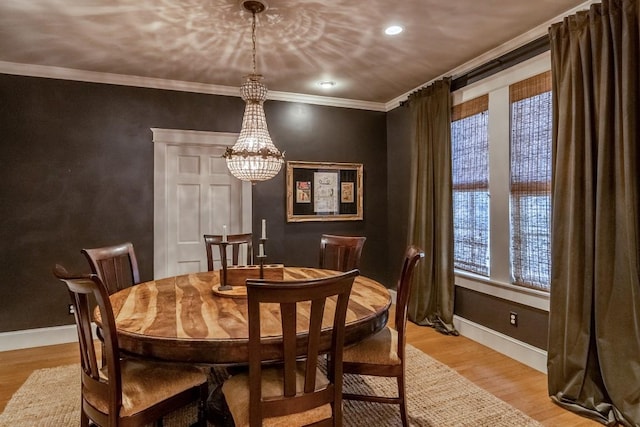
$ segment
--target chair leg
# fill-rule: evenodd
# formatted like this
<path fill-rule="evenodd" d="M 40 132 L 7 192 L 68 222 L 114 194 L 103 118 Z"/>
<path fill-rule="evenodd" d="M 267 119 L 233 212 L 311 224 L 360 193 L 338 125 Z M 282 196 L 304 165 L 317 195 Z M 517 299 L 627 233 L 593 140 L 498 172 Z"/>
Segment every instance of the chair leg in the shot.
<path fill-rule="evenodd" d="M 332 365 L 331 356 L 328 352 L 326 355 L 318 357 L 318 366 L 320 366 L 324 361 L 327 377 L 333 382 L 335 379 L 335 365 L 332 370 Z M 344 395 L 344 393 L 341 394 Z M 343 376 L 344 378 L 344 373 Z"/>
<path fill-rule="evenodd" d="M 96 330 L 96 334 L 99 341 L 100 342 L 101 358 L 102 367 L 106 367 L 106 355 L 104 345 L 104 339 L 101 328 L 97 327 Z"/>
<path fill-rule="evenodd" d="M 200 398 L 198 402 L 198 418 L 197 425 L 203 427 L 207 427 L 207 400 L 209 396 L 208 389 L 208 383 L 204 383 L 200 388 Z"/>
<path fill-rule="evenodd" d="M 101 359 L 102 367 L 106 367 L 107 362 L 106 359 L 106 354 L 103 341 L 102 343 L 101 341 Z"/>
<path fill-rule="evenodd" d="M 90 423 L 90 421 L 88 417 L 84 411 L 82 409 L 81 411 L 81 419 L 80 426 L 83 427 L 89 427 Z"/>
<path fill-rule="evenodd" d="M 404 374 L 397 377 L 399 402 L 400 408 L 400 414 L 403 427 L 408 427 L 407 410 L 405 391 Z"/>

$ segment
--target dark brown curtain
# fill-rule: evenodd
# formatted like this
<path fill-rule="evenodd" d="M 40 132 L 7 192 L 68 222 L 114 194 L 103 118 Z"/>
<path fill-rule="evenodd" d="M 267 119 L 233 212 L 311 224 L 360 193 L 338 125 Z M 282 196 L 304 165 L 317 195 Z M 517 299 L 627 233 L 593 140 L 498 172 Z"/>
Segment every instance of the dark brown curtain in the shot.
<path fill-rule="evenodd" d="M 592 5 L 589 10 L 567 18 L 550 28 L 553 85 L 552 269 L 548 363 L 549 394 L 558 404 L 608 425 L 640 426 L 640 263 L 639 148 L 640 140 L 638 131 L 640 98 L 639 87 L 639 9 L 637 0 L 605 0 L 602 4 Z"/>
<path fill-rule="evenodd" d="M 426 254 L 425 260 L 417 265 L 409 306 L 409 319 L 418 324 L 432 326 L 441 332 L 457 334 L 453 325 L 454 280 L 453 267 L 453 221 L 452 198 L 451 153 L 451 110 L 450 79 L 447 78 L 434 83 L 410 96 L 409 101 L 413 122 L 412 145 L 411 200 L 408 241 L 423 248 Z"/>

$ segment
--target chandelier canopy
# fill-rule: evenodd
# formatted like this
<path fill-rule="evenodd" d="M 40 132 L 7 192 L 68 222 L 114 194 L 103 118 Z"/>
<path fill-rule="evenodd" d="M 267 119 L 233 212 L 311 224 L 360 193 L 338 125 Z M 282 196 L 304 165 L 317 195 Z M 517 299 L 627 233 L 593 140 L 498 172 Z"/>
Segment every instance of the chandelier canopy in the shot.
<path fill-rule="evenodd" d="M 279 151 L 272 141 L 268 131 L 263 105 L 267 95 L 267 88 L 262 82 L 262 76 L 256 72 L 256 14 L 263 12 L 267 6 L 261 1 L 249 0 L 242 3 L 243 7 L 252 13 L 252 56 L 253 72 L 247 76 L 240 88 L 241 95 L 246 104 L 240 134 L 234 146 L 227 148 L 223 156 L 226 160 L 227 166 L 231 173 L 240 180 L 255 182 L 271 179 L 279 172 L 284 161 L 284 154 Z"/>

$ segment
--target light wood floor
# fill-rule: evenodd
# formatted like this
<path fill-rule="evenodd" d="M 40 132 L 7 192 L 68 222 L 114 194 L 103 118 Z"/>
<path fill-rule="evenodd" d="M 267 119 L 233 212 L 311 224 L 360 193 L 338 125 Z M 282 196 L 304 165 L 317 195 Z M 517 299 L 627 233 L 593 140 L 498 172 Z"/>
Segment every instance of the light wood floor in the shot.
<path fill-rule="evenodd" d="M 407 335 L 409 343 L 457 371 L 477 385 L 522 411 L 546 426 L 561 427 L 592 427 L 601 425 L 581 417 L 563 409 L 551 402 L 547 394 L 546 375 L 464 337 L 445 336 L 430 328 L 422 327 L 409 323 Z M 0 352 L 0 411 L 4 410 L 6 403 L 32 372 L 37 369 L 75 363 L 79 362 L 79 355 L 76 343 L 71 343 L 30 349 Z"/>

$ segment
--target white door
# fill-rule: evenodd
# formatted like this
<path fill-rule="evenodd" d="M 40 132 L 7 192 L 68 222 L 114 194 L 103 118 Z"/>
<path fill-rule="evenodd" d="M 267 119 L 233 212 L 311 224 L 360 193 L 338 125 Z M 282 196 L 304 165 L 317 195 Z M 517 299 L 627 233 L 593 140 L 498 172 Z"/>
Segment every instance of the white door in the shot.
<path fill-rule="evenodd" d="M 237 134 L 153 129 L 156 157 L 156 179 L 155 186 L 156 208 L 154 230 L 154 277 L 157 278 L 207 270 L 207 262 L 203 234 L 221 234 L 225 224 L 229 234 L 251 232 L 251 185 L 238 180 L 229 173 L 222 155 L 226 147 L 234 144 Z M 219 259 L 218 254 L 214 251 L 215 258 Z"/>

